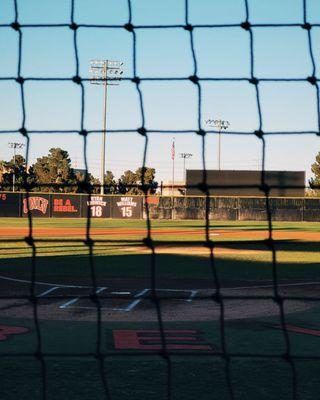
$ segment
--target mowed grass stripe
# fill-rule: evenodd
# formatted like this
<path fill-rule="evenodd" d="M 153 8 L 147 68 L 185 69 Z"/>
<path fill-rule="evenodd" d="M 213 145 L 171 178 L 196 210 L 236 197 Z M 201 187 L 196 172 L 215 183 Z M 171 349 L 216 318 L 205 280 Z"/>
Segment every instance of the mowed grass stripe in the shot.
<path fill-rule="evenodd" d="M 33 227 L 43 227 L 52 228 L 56 227 L 67 228 L 85 228 L 88 220 L 84 218 L 33 218 Z M 217 229 L 240 230 L 264 230 L 268 229 L 268 225 L 267 221 L 210 221 L 210 227 Z M 146 220 L 140 220 L 91 219 L 90 223 L 92 228 L 129 228 L 134 229 L 138 228 L 142 229 L 146 229 Z M 152 228 L 175 229 L 205 229 L 205 221 L 203 220 L 152 220 L 151 223 Z M 308 231 L 320 232 L 320 222 L 282 222 L 274 221 L 271 228 L 276 231 L 281 230 Z M 28 218 L 0 218 L 0 227 L 28 227 Z"/>

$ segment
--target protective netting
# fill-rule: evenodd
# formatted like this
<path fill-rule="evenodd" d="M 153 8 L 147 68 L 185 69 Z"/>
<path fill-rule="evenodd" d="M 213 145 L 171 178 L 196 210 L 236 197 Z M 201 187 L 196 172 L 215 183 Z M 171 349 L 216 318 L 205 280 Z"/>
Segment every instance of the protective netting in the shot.
<path fill-rule="evenodd" d="M 277 265 L 277 252 L 273 237 L 272 213 L 269 202 L 269 192 L 271 188 L 265 183 L 266 139 L 268 135 L 320 135 L 320 113 L 319 90 L 311 31 L 320 24 L 308 23 L 307 0 L 301 1 L 301 21 L 294 23 L 272 23 L 254 24 L 250 22 L 250 4 L 248 0 L 242 0 L 246 18 L 237 24 L 190 24 L 188 0 L 184 4 L 185 12 L 183 25 L 135 25 L 131 0 L 127 3 L 129 19 L 125 25 L 80 24 L 74 18 L 76 0 L 71 1 L 69 23 L 53 24 L 20 24 L 19 19 L 19 0 L 13 0 L 15 19 L 11 24 L 0 24 L 1 29 L 12 29 L 17 33 L 18 47 L 18 63 L 16 73 L 9 77 L 0 77 L 0 81 L 16 82 L 20 90 L 22 117 L 21 127 L 17 130 L 0 130 L 0 134 L 13 134 L 20 133 L 26 141 L 26 158 L 28 163 L 31 139 L 31 134 L 40 132 L 35 130 L 28 130 L 26 124 L 27 113 L 26 108 L 25 83 L 41 81 L 71 82 L 80 89 L 80 130 L 41 130 L 42 135 L 48 133 L 79 134 L 83 139 L 83 155 L 86 169 L 88 173 L 88 135 L 103 132 L 102 130 L 86 130 L 84 122 L 85 106 L 85 83 L 90 79 L 80 75 L 78 40 L 78 33 L 82 30 L 112 28 L 122 30 L 132 37 L 132 52 L 133 76 L 121 78 L 135 86 L 138 96 L 142 125 L 131 129 L 107 130 L 113 133 L 130 132 L 142 136 L 144 140 L 144 151 L 141 166 L 145 168 L 150 137 L 153 133 L 189 134 L 200 135 L 202 142 L 202 183 L 198 185 L 206 199 L 204 233 L 202 244 L 208 251 L 214 289 L 214 294 L 203 298 L 211 300 L 220 307 L 219 327 L 220 325 L 221 351 L 210 352 L 201 356 L 223 359 L 225 366 L 224 371 L 226 385 L 231 399 L 235 398 L 235 389 L 231 374 L 231 364 L 233 360 L 244 358 L 268 358 L 290 366 L 292 379 L 292 398 L 297 398 L 297 390 L 298 379 L 295 365 L 300 356 L 292 354 L 292 348 L 286 322 L 285 301 L 297 299 L 293 296 L 285 296 L 279 292 Z M 210 207 L 209 186 L 207 182 L 206 141 L 208 134 L 218 134 L 218 130 L 209 130 L 203 126 L 202 109 L 202 83 L 210 81 L 232 82 L 241 81 L 254 87 L 258 117 L 258 128 L 254 131 L 249 132 L 229 130 L 227 135 L 253 135 L 260 139 L 262 151 L 262 167 L 260 189 L 265 196 L 268 221 L 268 238 L 262 242 L 270 251 L 272 258 L 272 278 L 273 292 L 272 296 L 248 295 L 229 295 L 223 294 L 215 259 L 215 243 L 210 234 Z M 284 343 L 283 353 L 265 354 L 229 351 L 226 331 L 225 308 L 225 300 L 259 300 L 264 299 L 277 304 Z M 32 275 L 29 295 L 19 297 L 32 303 L 37 342 L 36 349 L 31 353 L 15 353 L 13 357 L 35 357 L 41 366 L 42 376 L 42 399 L 49 398 L 47 384 L 47 360 L 51 357 L 69 358 L 76 357 L 96 359 L 106 398 L 112 398 L 106 367 L 110 354 L 102 350 L 103 335 L 101 301 L 103 293 L 98 295 L 99 283 L 96 273 L 94 251 L 95 240 L 91 235 L 91 219 L 89 214 L 87 220 L 85 241 L 80 242 L 88 248 L 92 293 L 88 296 L 82 296 L 90 299 L 96 305 L 96 351 L 91 353 L 46 353 L 43 349 L 43 340 L 38 313 L 39 299 L 36 294 L 37 254 L 37 242 L 33 234 L 33 217 L 28 212 L 29 235 L 24 239 L 32 251 Z M 256 74 L 254 44 L 255 31 L 260 28 L 273 30 L 282 27 L 304 30 L 308 40 L 308 51 L 312 67 L 309 75 L 304 78 L 260 78 Z M 314 87 L 314 102 L 317 112 L 317 131 L 265 131 L 259 87 L 260 82 L 277 83 L 281 82 L 306 83 Z M 198 76 L 198 65 L 194 40 L 194 32 L 203 28 L 210 29 L 229 28 L 247 31 L 251 52 L 242 56 L 250 58 L 250 75 L 239 78 L 217 77 L 212 76 L 204 78 Z M 197 129 L 181 130 L 154 130 L 146 128 L 144 95 L 140 83 L 145 81 L 184 81 L 193 83 L 197 92 Z M 172 29 L 187 31 L 190 39 L 190 50 L 194 67 L 189 76 L 173 77 L 142 77 L 137 67 L 137 30 L 158 30 Z M 75 68 L 74 75 L 61 78 L 22 76 L 21 71 L 23 56 L 23 40 L 25 29 L 39 29 L 48 28 L 73 30 Z M 157 272 L 156 267 L 157 247 L 169 244 L 175 244 L 175 240 L 158 242 L 153 241 L 151 218 L 148 201 L 145 202 L 147 235 L 143 242 L 150 250 L 150 299 L 155 307 L 161 340 L 161 350 L 153 352 L 163 359 L 166 365 L 166 398 L 172 398 L 174 384 L 172 380 L 173 373 L 172 356 L 178 356 L 182 354 L 168 349 L 162 312 L 162 301 L 157 290 Z M 145 352 L 122 352 L 117 355 L 113 352 L 112 357 L 132 357 L 145 356 Z M 2 352 L 0 356 L 13 356 L 8 352 Z M 146 198 L 148 186 L 142 185 Z M 184 352 L 183 355 L 194 356 L 194 352 Z M 83 186 L 90 193 L 89 185 L 84 182 Z M 313 301 L 318 299 L 314 297 L 308 299 Z M 2 296 L 3 300 L 11 296 Z M 27 189 L 26 197 L 30 195 Z"/>

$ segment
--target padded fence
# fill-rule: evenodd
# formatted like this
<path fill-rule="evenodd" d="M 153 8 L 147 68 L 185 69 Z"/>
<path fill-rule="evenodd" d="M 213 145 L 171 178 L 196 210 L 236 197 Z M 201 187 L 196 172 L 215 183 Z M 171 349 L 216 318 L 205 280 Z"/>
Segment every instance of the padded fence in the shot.
<path fill-rule="evenodd" d="M 57 194 L 31 193 L 28 195 L 21 193 L 0 193 L 0 217 L 27 217 L 30 212 L 32 217 L 61 218 L 103 218 L 136 219 L 142 218 L 142 212 L 143 198 L 140 196 L 112 196 L 65 194 Z"/>
<path fill-rule="evenodd" d="M 209 220 L 225 220 L 234 221 L 238 220 L 249 221 L 266 221 L 269 217 L 266 209 L 267 201 L 265 197 L 211 197 L 207 199 L 204 197 L 160 197 L 158 204 L 150 204 L 149 207 L 150 218 L 157 219 L 202 219 L 207 206 Z M 320 199 L 310 198 L 269 198 L 270 216 L 273 221 L 320 221 Z"/>
<path fill-rule="evenodd" d="M 30 210 L 32 217 L 73 218 L 85 218 L 89 216 L 93 218 L 138 219 L 147 218 L 147 205 L 150 219 L 169 220 L 203 220 L 208 206 L 209 216 L 209 220 L 232 221 L 240 220 L 247 221 L 264 221 L 268 219 L 266 208 L 266 199 L 262 197 L 209 197 L 208 205 L 206 197 L 200 196 L 162 197 L 158 196 L 145 198 L 141 196 L 112 196 L 65 194 L 30 194 L 27 199 L 26 194 L 16 193 L 0 193 L 0 217 L 26 217 Z M 320 221 L 320 198 L 274 198 L 270 197 L 269 202 L 271 218 L 275 221 Z"/>

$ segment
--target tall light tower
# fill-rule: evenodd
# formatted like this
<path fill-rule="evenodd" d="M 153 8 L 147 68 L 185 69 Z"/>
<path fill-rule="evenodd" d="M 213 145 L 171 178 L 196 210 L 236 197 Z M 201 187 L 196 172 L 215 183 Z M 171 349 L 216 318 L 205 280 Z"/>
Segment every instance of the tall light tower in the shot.
<path fill-rule="evenodd" d="M 222 130 L 226 130 L 229 128 L 230 124 L 231 123 L 227 120 L 223 120 L 219 119 L 213 120 L 210 119 L 206 121 L 206 122 L 209 127 L 213 127 L 218 129 L 218 169 L 221 170 L 221 132 Z"/>
<path fill-rule="evenodd" d="M 12 190 L 14 193 L 15 191 L 15 179 L 16 181 L 15 173 L 16 155 L 16 149 L 20 149 L 24 147 L 25 145 L 25 144 L 18 142 L 9 142 L 8 144 L 9 148 L 13 148 L 13 165 L 14 163 L 13 172 Z"/>
<path fill-rule="evenodd" d="M 121 79 L 123 72 L 122 68 L 123 62 L 118 61 L 104 60 L 92 60 L 90 63 L 90 82 L 93 84 L 102 85 L 104 89 L 103 94 L 103 124 L 101 156 L 101 195 L 105 194 L 104 193 L 104 185 L 105 163 L 106 141 L 107 112 L 107 86 L 112 85 L 118 85 Z"/>
<path fill-rule="evenodd" d="M 184 159 L 183 160 L 183 174 L 185 182 L 186 182 L 186 159 L 188 159 L 192 157 L 194 155 L 191 153 L 180 153 L 180 158 Z"/>

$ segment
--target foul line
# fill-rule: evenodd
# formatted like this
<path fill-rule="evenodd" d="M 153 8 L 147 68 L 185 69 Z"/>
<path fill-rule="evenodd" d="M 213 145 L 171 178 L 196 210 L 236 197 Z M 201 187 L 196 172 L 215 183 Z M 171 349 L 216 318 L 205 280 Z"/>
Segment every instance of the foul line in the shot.
<path fill-rule="evenodd" d="M 93 286 L 77 285 L 60 284 L 43 282 L 26 280 L 22 279 L 12 278 L 1 275 L 0 274 L 0 279 L 15 282 L 33 284 L 39 285 L 50 286 L 60 288 L 93 288 Z"/>
<path fill-rule="evenodd" d="M 54 288 L 80 288 L 90 289 L 94 288 L 93 286 L 79 285 L 61 284 L 45 282 L 38 281 L 34 281 L 15 278 L 11 278 L 6 276 L 0 275 L 0 280 L 4 280 L 14 282 L 32 284 L 38 285 L 49 286 L 54 290 Z M 233 290 L 250 289 L 271 288 L 275 286 L 271 284 L 266 285 L 253 285 L 249 286 L 229 287 L 222 287 L 221 290 Z M 303 286 L 320 285 L 320 280 L 315 282 L 302 282 L 283 284 L 277 284 L 277 287 Z M 205 290 L 214 289 L 216 288 L 209 288 L 187 289 L 165 289 L 157 288 L 158 291 L 164 290 L 165 291 L 191 291 L 189 292 Z"/>
<path fill-rule="evenodd" d="M 269 284 L 269 285 L 249 286 L 236 287 L 232 287 L 226 288 L 222 287 L 221 290 L 232 290 L 251 289 L 270 288 L 272 288 L 276 285 L 273 285 Z M 284 287 L 301 286 L 320 285 L 320 282 L 302 282 L 300 283 L 295 283 L 281 284 L 277 284 L 276 287 Z"/>

